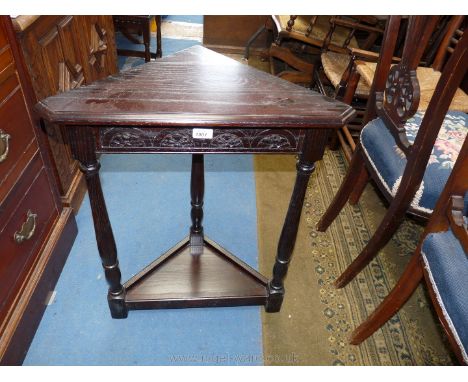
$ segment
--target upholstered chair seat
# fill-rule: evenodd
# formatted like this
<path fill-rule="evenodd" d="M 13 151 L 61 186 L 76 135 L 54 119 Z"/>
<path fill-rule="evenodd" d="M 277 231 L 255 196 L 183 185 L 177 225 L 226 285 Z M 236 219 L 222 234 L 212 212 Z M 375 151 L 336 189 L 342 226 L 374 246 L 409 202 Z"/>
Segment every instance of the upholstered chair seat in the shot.
<path fill-rule="evenodd" d="M 468 116 L 464 113 L 456 111 L 449 111 L 446 115 L 441 127 L 421 184 L 412 202 L 412 209 L 425 216 L 430 215 L 446 183 L 468 131 Z M 396 195 L 407 161 L 406 157 L 398 147 L 393 136 L 379 117 L 369 122 L 362 130 L 360 139 L 363 151 L 374 171 L 379 178 L 386 191 L 393 197 Z M 425 112 L 418 111 L 405 125 L 406 133 L 409 142 L 413 144 Z"/>
<path fill-rule="evenodd" d="M 468 258 L 459 241 L 454 235 L 451 229 L 444 232 L 431 233 L 425 239 L 422 246 L 421 254 L 431 287 L 436 297 L 444 317 L 452 334 L 460 349 L 465 362 L 468 363 L 468 355 L 467 355 L 468 343 Z"/>

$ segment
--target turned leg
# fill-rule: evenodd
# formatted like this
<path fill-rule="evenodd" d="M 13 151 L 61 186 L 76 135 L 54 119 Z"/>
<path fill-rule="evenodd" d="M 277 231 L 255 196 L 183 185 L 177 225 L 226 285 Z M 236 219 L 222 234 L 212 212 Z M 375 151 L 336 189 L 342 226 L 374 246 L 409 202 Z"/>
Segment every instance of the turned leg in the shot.
<path fill-rule="evenodd" d="M 156 22 L 157 31 L 156 29 L 157 43 L 157 47 L 156 56 L 157 58 L 161 58 L 162 56 L 162 40 L 161 35 L 162 19 L 160 15 L 159 16 L 155 16 Z"/>
<path fill-rule="evenodd" d="M 109 286 L 108 297 L 108 301 L 112 317 L 115 318 L 126 318 L 128 313 L 125 304 L 125 289 L 121 283 L 121 274 L 118 261 L 116 246 L 103 195 L 99 175 L 100 164 L 96 158 L 94 137 L 91 128 L 83 126 L 84 127 L 69 127 L 68 130 L 70 143 L 73 154 L 86 178 L 87 185 L 92 213 L 97 244 L 99 253 L 107 282 Z"/>
<path fill-rule="evenodd" d="M 190 229 L 190 251 L 192 255 L 200 255 L 203 251 L 203 228 L 202 224 L 203 214 L 204 180 L 204 159 L 203 154 L 193 154 L 192 157 L 191 184 L 191 215 L 192 225 Z"/>
<path fill-rule="evenodd" d="M 403 274 L 396 285 L 385 299 L 369 317 L 357 328 L 353 332 L 350 339 L 350 343 L 354 345 L 358 345 L 369 337 L 394 315 L 406 302 L 411 296 L 423 277 L 423 269 L 418 249 L 410 260 Z"/>
<path fill-rule="evenodd" d="M 146 23 L 143 28 L 143 41 L 145 49 L 145 62 L 149 62 L 151 59 L 150 47 L 151 33 L 151 19 L 148 19 Z"/>
<path fill-rule="evenodd" d="M 362 173 L 367 171 L 365 167 L 364 159 L 363 159 L 360 146 L 357 146 L 356 150 L 353 155 L 348 171 L 338 191 L 330 205 L 320 220 L 317 225 L 317 231 L 323 232 L 327 229 L 342 209 L 348 200 L 358 179 L 360 179 Z"/>
<path fill-rule="evenodd" d="M 280 310 L 285 293 L 284 282 L 294 247 L 298 229 L 304 199 L 309 179 L 311 174 L 315 168 L 314 162 L 322 158 L 325 146 L 328 136 L 328 131 L 319 129 L 307 131 L 301 154 L 297 166 L 297 172 L 295 184 L 277 248 L 277 254 L 273 270 L 273 276 L 268 285 L 269 294 L 266 306 L 265 308 L 267 312 L 277 312 Z"/>

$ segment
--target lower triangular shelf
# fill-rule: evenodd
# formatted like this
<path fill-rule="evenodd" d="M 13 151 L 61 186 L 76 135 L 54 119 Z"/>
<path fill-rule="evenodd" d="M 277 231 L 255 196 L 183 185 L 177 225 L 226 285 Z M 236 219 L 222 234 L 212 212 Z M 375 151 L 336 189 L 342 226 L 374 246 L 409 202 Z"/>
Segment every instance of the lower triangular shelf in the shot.
<path fill-rule="evenodd" d="M 209 239 L 204 238 L 203 253 L 195 256 L 190 253 L 189 239 L 186 238 L 131 279 L 124 285 L 126 289 L 125 304 L 128 309 L 187 308 L 192 307 L 236 306 L 245 305 L 265 305 L 268 297 L 267 279 L 252 268 Z"/>

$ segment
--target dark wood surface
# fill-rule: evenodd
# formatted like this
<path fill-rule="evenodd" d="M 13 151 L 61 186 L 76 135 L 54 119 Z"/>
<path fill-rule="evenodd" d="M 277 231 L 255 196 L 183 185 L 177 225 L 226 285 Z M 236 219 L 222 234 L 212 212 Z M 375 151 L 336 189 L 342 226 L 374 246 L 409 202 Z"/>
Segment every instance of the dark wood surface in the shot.
<path fill-rule="evenodd" d="M 53 123 L 74 124 L 175 126 L 252 127 L 301 128 L 325 126 L 330 127 L 340 127 L 354 113 L 351 107 L 247 66 L 200 46 L 195 46 L 154 62 L 147 63 L 137 68 L 75 90 L 42 100 L 36 108 L 43 117 Z"/>
<path fill-rule="evenodd" d="M 0 168 L 0 364 L 21 364 L 45 309 L 45 301 L 48 294 L 54 287 L 77 233 L 75 219 L 70 208 L 63 208 L 56 179 L 51 171 L 51 165 L 43 133 L 39 128 L 39 120 L 32 110 L 34 96 L 20 49 L 17 44 L 10 18 L 6 16 L 0 16 L 0 56 L 9 58 L 0 62 L 0 128 L 3 132 Z M 8 141 L 9 148 L 5 150 L 4 144 Z"/>
<path fill-rule="evenodd" d="M 78 160 L 87 182 L 98 249 L 109 287 L 108 298 L 112 318 L 126 318 L 130 309 L 169 308 L 215 306 L 264 305 L 267 312 L 279 312 L 285 293 L 284 283 L 295 242 L 300 215 L 309 177 L 315 168 L 314 162 L 321 159 L 330 130 L 338 128 L 354 115 L 353 109 L 349 106 L 247 66 L 202 47 L 196 46 L 153 63 L 146 63 L 138 68 L 78 89 L 42 100 L 36 107 L 41 116 L 50 122 L 63 124 L 68 135 L 74 157 Z M 126 283 L 122 284 L 115 242 L 99 178 L 99 163 L 96 156 L 96 151 L 117 153 L 122 152 L 192 152 L 191 211 L 192 224 L 189 238 L 170 250 Z M 297 177 L 278 247 L 278 251 L 271 282 L 266 278 L 204 236 L 202 227 L 204 183 L 202 152 L 251 152 L 300 153 L 297 169 Z M 196 137 L 194 127 L 214 130 L 212 139 Z"/>
<path fill-rule="evenodd" d="M 192 251 L 190 239 L 187 238 L 159 258 L 125 284 L 126 292 L 126 301 L 130 309 L 167 308 L 210 306 L 228 306 L 264 304 L 267 299 L 267 279 L 207 238 L 202 243 L 202 250 L 195 256 Z"/>

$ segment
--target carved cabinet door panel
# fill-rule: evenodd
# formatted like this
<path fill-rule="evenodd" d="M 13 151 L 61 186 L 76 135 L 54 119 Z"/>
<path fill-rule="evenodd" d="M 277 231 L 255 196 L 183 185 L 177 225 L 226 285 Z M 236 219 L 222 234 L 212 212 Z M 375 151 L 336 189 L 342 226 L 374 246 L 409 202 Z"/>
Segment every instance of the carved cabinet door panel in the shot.
<path fill-rule="evenodd" d="M 20 39 L 30 72 L 36 97 L 38 101 L 49 96 L 78 87 L 85 82 L 83 67 L 83 56 L 81 47 L 80 26 L 77 16 L 42 16 L 28 29 L 20 35 Z M 65 138 L 65 134 L 59 126 L 47 125 L 46 129 L 49 136 L 50 151 L 54 160 L 54 170 L 59 182 L 62 199 L 65 205 L 73 205 L 73 195 L 81 176 Z"/>
<path fill-rule="evenodd" d="M 27 34 L 27 50 L 32 60 L 27 63 L 31 66 L 36 81 L 33 84 L 36 95 L 39 100 L 51 95 L 79 86 L 84 81 L 81 61 L 79 35 L 79 28 L 76 17 L 72 16 L 61 16 L 55 17 L 51 16 L 39 20 L 37 26 Z"/>
<path fill-rule="evenodd" d="M 40 16 L 31 24 L 24 29 L 17 32 L 26 59 L 37 101 L 60 92 L 66 91 L 118 72 L 116 50 L 112 16 Z M 77 210 L 86 191 L 85 182 L 78 168 L 77 163 L 73 160 L 69 146 L 66 141 L 66 134 L 57 126 L 46 126 L 49 135 L 50 151 L 54 160 L 54 171 L 59 183 L 63 204 L 72 207 Z"/>
<path fill-rule="evenodd" d="M 85 63 L 85 73 L 86 83 L 90 83 L 97 80 L 118 72 L 114 30 L 112 16 L 81 16 L 80 20 L 83 32 L 83 48 L 85 55 L 84 59 Z"/>
<path fill-rule="evenodd" d="M 63 52 L 63 60 L 59 64 L 59 92 L 66 91 L 78 87 L 84 83 L 84 75 L 82 63 L 83 60 L 81 55 L 79 26 L 76 17 L 72 16 L 65 16 L 57 25 L 57 27 Z"/>

